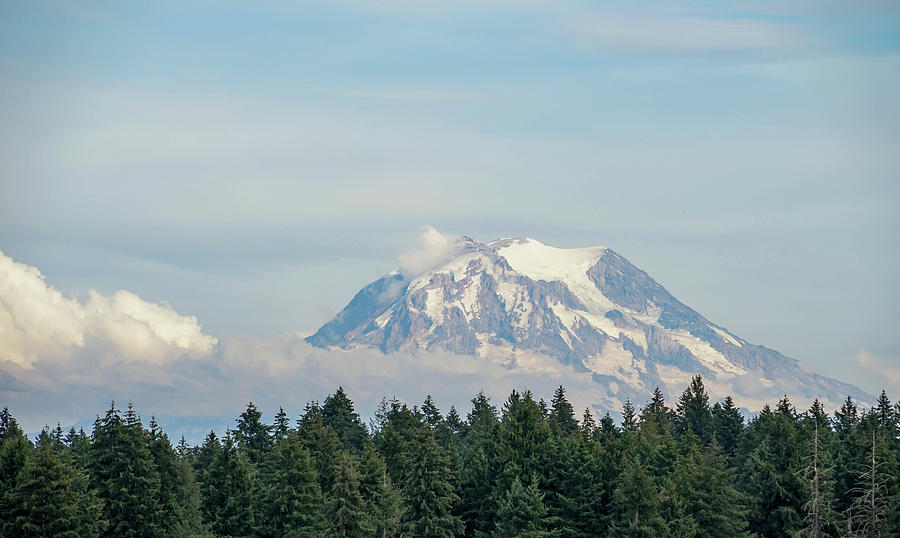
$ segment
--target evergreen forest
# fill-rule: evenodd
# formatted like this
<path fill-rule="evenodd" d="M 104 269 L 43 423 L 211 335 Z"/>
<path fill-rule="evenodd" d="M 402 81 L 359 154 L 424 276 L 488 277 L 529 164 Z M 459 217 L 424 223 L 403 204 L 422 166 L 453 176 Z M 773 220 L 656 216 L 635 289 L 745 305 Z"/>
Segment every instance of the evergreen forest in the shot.
<path fill-rule="evenodd" d="M 46 427 L 34 440 L 27 438 L 7 408 L 0 415 L 0 535 L 12 537 L 51 536 L 69 537 L 232 536 L 289 537 L 691 537 L 900 536 L 900 404 L 893 404 L 883 391 L 872 409 L 859 409 L 850 398 L 831 416 L 819 402 L 802 411 L 785 398 L 746 421 L 731 398 L 713 404 L 698 375 L 675 402 L 666 402 L 659 388 L 640 409 L 626 402 L 620 423 L 587 410 L 579 417 L 560 386 L 549 402 L 515 390 L 499 405 L 479 392 L 464 417 L 453 407 L 442 413 L 429 395 L 419 406 L 385 399 L 366 425 L 341 387 L 321 402 L 309 402 L 298 419 L 280 409 L 269 419 L 251 402 L 225 434 L 209 433 L 200 445 L 171 440 L 152 418 L 146 425 L 131 404 L 124 411 L 113 404 L 95 420 L 92 431 Z"/>

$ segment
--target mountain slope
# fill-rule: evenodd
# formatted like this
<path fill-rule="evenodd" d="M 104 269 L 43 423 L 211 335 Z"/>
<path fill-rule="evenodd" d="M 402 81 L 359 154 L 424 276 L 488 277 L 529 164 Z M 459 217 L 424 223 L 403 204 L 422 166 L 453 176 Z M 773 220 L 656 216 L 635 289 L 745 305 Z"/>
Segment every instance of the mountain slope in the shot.
<path fill-rule="evenodd" d="M 411 276 L 395 271 L 363 288 L 339 314 L 306 340 L 316 346 L 347 348 L 369 345 L 388 352 L 444 349 L 455 353 L 481 356 L 510 366 L 552 373 L 562 362 L 598 382 L 597 408 L 617 410 L 627 397 L 640 402 L 658 385 L 668 392 L 681 390 L 695 373 L 703 374 L 714 397 L 735 394 L 748 408 L 787 394 L 802 404 L 816 397 L 834 406 L 848 395 L 870 402 L 872 397 L 852 386 L 814 373 L 796 361 L 773 350 L 747 342 L 683 304 L 646 273 L 609 248 L 557 249 L 528 238 L 504 239 L 485 244 L 465 237 L 458 239 L 444 260 L 429 270 Z"/>

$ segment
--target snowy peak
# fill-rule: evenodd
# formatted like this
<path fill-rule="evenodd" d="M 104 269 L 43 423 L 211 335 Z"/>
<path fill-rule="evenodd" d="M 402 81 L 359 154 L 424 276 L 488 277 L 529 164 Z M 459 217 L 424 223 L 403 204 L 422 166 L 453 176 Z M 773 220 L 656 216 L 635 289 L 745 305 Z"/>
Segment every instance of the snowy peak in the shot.
<path fill-rule="evenodd" d="M 561 363 L 589 375 L 608 391 L 605 401 L 612 408 L 626 398 L 640 399 L 658 386 L 679 390 L 695 373 L 704 375 L 712 391 L 777 396 L 788 393 L 804 398 L 839 401 L 847 395 L 867 396 L 854 387 L 816 375 L 776 351 L 750 344 L 710 321 L 671 295 L 666 289 L 619 254 L 603 246 L 571 249 L 554 248 L 531 238 L 514 238 L 481 243 L 471 238 L 429 237 L 430 248 L 399 259 L 401 268 L 364 287 L 338 315 L 307 340 L 321 347 L 375 346 L 384 352 L 444 349 L 455 353 L 476 355 L 514 367 L 531 367 L 546 371 Z"/>

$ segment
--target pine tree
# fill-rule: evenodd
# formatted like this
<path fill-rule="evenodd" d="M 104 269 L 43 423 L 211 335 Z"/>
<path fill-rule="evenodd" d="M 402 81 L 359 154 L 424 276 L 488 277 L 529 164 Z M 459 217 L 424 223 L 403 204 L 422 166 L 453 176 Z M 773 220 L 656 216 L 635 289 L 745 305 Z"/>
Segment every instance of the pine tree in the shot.
<path fill-rule="evenodd" d="M 272 439 L 273 445 L 288 437 L 290 429 L 288 416 L 284 411 L 283 407 L 279 407 L 279 411 L 275 416 L 274 422 L 270 430 L 272 433 Z"/>
<path fill-rule="evenodd" d="M 32 447 L 16 421 L 5 406 L 0 416 L 0 491 L 4 491 L 12 488 L 13 481 L 18 473 L 24 466 L 31 454 Z"/>
<path fill-rule="evenodd" d="M 746 438 L 748 456 L 744 459 L 740 484 L 743 492 L 754 500 L 749 516 L 751 531 L 770 536 L 789 536 L 799 531 L 803 526 L 803 507 L 808 496 L 806 482 L 802 477 L 805 447 L 800 434 L 795 414 L 787 399 L 783 399 L 773 412 L 766 406 L 762 413 L 750 423 Z"/>
<path fill-rule="evenodd" d="M 220 449 L 212 462 L 203 487 L 204 499 L 204 512 L 210 515 L 208 520 L 214 533 L 223 536 L 249 536 L 254 534 L 257 526 L 257 503 L 258 487 L 256 481 L 255 471 L 246 454 L 237 447 L 231 433 L 227 432 Z"/>
<path fill-rule="evenodd" d="M 867 538 L 875 538 L 883 535 L 886 526 L 890 508 L 889 491 L 888 484 L 892 479 L 897 479 L 886 472 L 885 452 L 887 451 L 883 438 L 878 435 L 877 422 L 872 420 L 870 436 L 871 442 L 867 451 L 865 463 L 858 476 L 857 486 L 850 491 L 855 497 L 851 510 L 851 519 L 854 525 L 856 533 Z"/>
<path fill-rule="evenodd" d="M 161 532 L 168 536 L 173 535 L 180 522 L 180 507 L 178 503 L 177 481 L 178 475 L 176 455 L 167 436 L 162 431 L 156 422 L 155 417 L 151 417 L 148 444 L 151 459 L 159 475 L 160 485 L 158 498 L 160 513 L 159 523 Z"/>
<path fill-rule="evenodd" d="M 499 474 L 496 481 L 494 498 L 498 499 L 507 492 L 516 476 L 521 480 L 529 481 L 533 475 L 537 476 L 540 484 L 546 483 L 546 473 L 549 468 L 553 452 L 553 442 L 549 426 L 542 416 L 539 407 L 528 390 L 523 395 L 513 390 L 504 407 L 502 420 L 497 433 L 497 441 L 496 464 Z"/>
<path fill-rule="evenodd" d="M 201 487 L 192 465 L 190 453 L 185 450 L 186 444 L 183 436 L 176 452 L 177 456 L 174 477 L 174 488 L 179 515 L 173 532 L 173 536 L 192 537 L 209 536 L 208 527 L 203 521 Z"/>
<path fill-rule="evenodd" d="M 33 448 L 16 421 L 5 407 L 0 415 L 0 526 L 10 523 L 13 508 L 7 504 L 12 501 L 2 493 L 15 489 L 19 485 L 20 474 L 33 455 Z"/>
<path fill-rule="evenodd" d="M 339 462 L 338 457 L 342 449 L 338 436 L 332 428 L 326 428 L 323 424 L 321 408 L 314 402 L 307 405 L 305 413 L 298 422 L 298 430 L 303 446 L 310 453 L 323 494 L 327 494 L 331 492 L 336 475 Z"/>
<path fill-rule="evenodd" d="M 744 427 L 744 419 L 735 405 L 731 396 L 727 396 L 723 402 L 718 402 L 712 407 L 713 427 L 714 434 L 718 443 L 728 456 L 734 456 L 738 447 L 739 439 Z"/>
<path fill-rule="evenodd" d="M 551 407 L 548 417 L 548 423 L 553 433 L 557 436 L 570 436 L 575 434 L 579 429 L 579 425 L 575 416 L 573 407 L 565 397 L 565 389 L 561 384 L 555 391 L 551 403 Z"/>
<path fill-rule="evenodd" d="M 322 418 L 324 426 L 333 429 L 343 447 L 355 454 L 361 452 L 363 444 L 368 437 L 368 433 L 359 416 L 354 409 L 353 403 L 341 387 L 332 395 L 327 397 L 322 406 Z"/>
<path fill-rule="evenodd" d="M 676 404 L 675 421 L 675 433 L 680 434 L 691 432 L 699 438 L 703 443 L 707 443 L 711 440 L 713 433 L 713 423 L 711 410 L 709 404 L 709 397 L 705 390 L 701 376 L 697 375 L 692 380 L 689 387 L 683 393 Z"/>
<path fill-rule="evenodd" d="M 65 442 L 68 451 L 75 465 L 81 470 L 87 470 L 89 465 L 90 457 L 90 451 L 91 443 L 90 438 L 81 427 L 77 432 L 72 426 L 66 438 Z"/>
<path fill-rule="evenodd" d="M 633 455 L 625 460 L 622 471 L 613 484 L 610 527 L 608 533 L 609 537 L 643 537 L 664 536 L 668 534 L 668 528 L 660 513 L 659 501 L 661 493 L 643 464 Z"/>
<path fill-rule="evenodd" d="M 452 513 L 458 498 L 455 492 L 454 477 L 451 470 L 449 458 L 444 450 L 436 442 L 430 429 L 421 427 L 416 432 L 405 458 L 404 489 L 408 510 L 405 516 L 405 520 L 412 535 L 424 537 L 449 537 L 461 535 L 465 529 L 462 521 Z"/>
<path fill-rule="evenodd" d="M 559 535 L 551 531 L 553 524 L 553 519 L 548 516 L 548 510 L 543 502 L 544 495 L 538 486 L 536 477 L 533 477 L 528 486 L 523 486 L 517 476 L 512 483 L 508 492 L 500 499 L 498 507 L 496 528 L 492 536 L 499 538 L 543 538 Z"/>
<path fill-rule="evenodd" d="M 402 523 L 405 510 L 401 493 L 398 489 L 394 487 L 388 475 L 386 465 L 372 442 L 368 441 L 364 447 L 360 460 L 360 491 L 366 504 L 368 516 L 374 528 L 374 535 L 384 538 L 402 535 Z"/>
<path fill-rule="evenodd" d="M 320 536 L 326 534 L 330 529 L 324 513 L 324 498 L 308 451 L 304 449 L 297 433 L 289 433 L 286 437 L 279 440 L 267 461 L 269 479 L 264 495 L 263 512 L 264 518 L 258 531 L 262 536 Z"/>
<path fill-rule="evenodd" d="M 466 527 L 465 536 L 484 536 L 493 528 L 496 507 L 491 498 L 496 473 L 495 464 L 495 439 L 499 422 L 496 409 L 482 391 L 472 399 L 472 410 L 468 413 L 466 421 L 461 430 L 460 451 L 461 463 L 457 490 L 460 498 L 455 511 L 464 521 Z"/>
<path fill-rule="evenodd" d="M 634 407 L 630 399 L 626 399 L 623 409 L 623 415 L 622 430 L 628 432 L 634 432 L 638 430 L 637 419 Z"/>
<path fill-rule="evenodd" d="M 342 452 L 339 457 L 336 475 L 329 499 L 328 516 L 334 528 L 336 535 L 344 537 L 361 537 L 370 536 L 376 529 L 370 520 L 365 502 L 360 491 L 359 476 L 354 464 L 346 452 Z"/>
<path fill-rule="evenodd" d="M 806 525 L 797 535 L 813 538 L 830 536 L 835 528 L 838 518 L 832 507 L 832 499 L 833 483 L 830 479 L 831 470 L 828 464 L 827 452 L 820 433 L 820 425 L 819 414 L 822 405 L 816 399 L 811 411 L 813 430 L 807 464 L 803 473 L 809 484 L 809 496 L 807 501 L 803 506 Z"/>
<path fill-rule="evenodd" d="M 666 406 L 664 397 L 659 387 L 655 387 L 654 391 L 650 402 L 641 410 L 639 422 L 639 428 L 642 433 L 655 439 L 669 434 L 672 429 L 672 411 Z"/>
<path fill-rule="evenodd" d="M 262 414 L 253 403 L 249 402 L 245 410 L 237 421 L 237 426 L 234 432 L 234 439 L 239 447 L 244 451 L 251 464 L 258 465 L 272 448 L 272 440 L 270 436 L 270 427 L 262 422 Z"/>
<path fill-rule="evenodd" d="M 595 439 L 597 427 L 593 412 L 590 408 L 586 408 L 582 416 L 582 420 L 579 429 L 582 436 L 587 439 Z"/>
<path fill-rule="evenodd" d="M 748 511 L 744 507 L 746 499 L 736 488 L 733 470 L 728 467 L 726 455 L 714 439 L 709 445 L 701 449 L 696 442 L 688 441 L 685 455 L 678 460 L 672 474 L 672 479 L 676 493 L 684 503 L 684 513 L 696 523 L 696 536 L 700 537 L 719 538 L 746 536 L 748 524 L 747 517 Z"/>
<path fill-rule="evenodd" d="M 160 479 L 148 446 L 149 437 L 131 403 L 123 417 L 112 403 L 104 418 L 96 420 L 92 436 L 90 467 L 91 483 L 104 503 L 104 513 L 109 524 L 108 534 L 116 536 L 164 536 L 164 528 L 160 506 Z"/>
<path fill-rule="evenodd" d="M 205 438 L 203 443 L 197 450 L 191 462 L 201 495 L 201 513 L 204 522 L 211 522 L 215 517 L 215 511 L 217 507 L 213 504 L 211 497 L 216 486 L 212 472 L 214 463 L 223 449 L 219 440 L 214 431 L 210 431 Z"/>
<path fill-rule="evenodd" d="M 407 405 L 395 399 L 389 402 L 384 401 L 376 414 L 380 425 L 374 437 L 374 442 L 385 462 L 389 476 L 395 484 L 401 484 L 405 470 L 406 455 L 410 449 L 410 445 L 417 431 L 423 427 L 423 416 L 415 410 L 410 410 Z"/>
<path fill-rule="evenodd" d="M 580 435 L 570 438 L 559 439 L 551 470 L 551 477 L 545 491 L 545 504 L 554 520 L 556 529 L 561 537 L 575 537 L 596 535 L 606 526 L 604 502 L 607 496 L 604 486 L 603 471 L 598 454 L 599 448 L 595 442 L 584 436 Z"/>
<path fill-rule="evenodd" d="M 43 442 L 36 449 L 33 456 L 27 460 L 19 473 L 14 487 L 2 490 L 4 512 L 0 534 L 12 537 L 41 537 L 48 536 L 74 538 L 100 536 L 107 524 L 102 515 L 102 502 L 88 486 L 88 478 L 85 473 L 75 468 L 67 454 L 50 442 Z"/>

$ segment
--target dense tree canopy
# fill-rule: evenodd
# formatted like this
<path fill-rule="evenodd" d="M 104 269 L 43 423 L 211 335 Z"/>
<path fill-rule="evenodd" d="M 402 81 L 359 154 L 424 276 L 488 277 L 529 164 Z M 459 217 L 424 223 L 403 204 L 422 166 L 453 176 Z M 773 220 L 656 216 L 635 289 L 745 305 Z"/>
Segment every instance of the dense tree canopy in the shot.
<path fill-rule="evenodd" d="M 132 406 L 121 412 L 114 404 L 96 419 L 92 433 L 47 427 L 31 442 L 6 407 L 0 413 L 0 533 L 4 536 L 492 536 L 573 537 L 900 536 L 900 407 L 882 393 L 873 409 L 861 409 L 849 398 L 830 418 L 819 401 L 800 413 L 786 397 L 747 420 L 731 398 L 713 403 L 697 375 L 671 408 L 658 388 L 642 407 L 624 401 L 618 426 L 609 414 L 598 419 L 589 408 L 579 422 L 562 386 L 546 402 L 527 391 L 513 391 L 499 410 L 484 393 L 476 394 L 464 419 L 453 407 L 445 415 L 429 395 L 419 407 L 384 399 L 367 429 L 342 387 L 319 404 L 310 401 L 292 428 L 287 412 L 278 408 L 270 425 L 252 402 L 223 435 L 212 432 L 196 447 L 182 439 L 175 447 L 153 418 L 146 427 Z"/>

